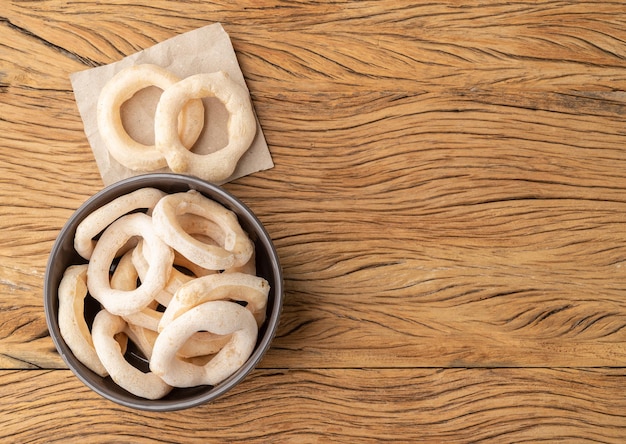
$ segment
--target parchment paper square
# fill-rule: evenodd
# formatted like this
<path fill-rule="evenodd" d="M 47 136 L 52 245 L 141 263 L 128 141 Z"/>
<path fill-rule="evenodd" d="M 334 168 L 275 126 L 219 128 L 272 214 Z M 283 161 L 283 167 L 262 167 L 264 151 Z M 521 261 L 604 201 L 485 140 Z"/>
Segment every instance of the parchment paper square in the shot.
<path fill-rule="evenodd" d="M 101 89 L 119 71 L 129 66 L 146 63 L 156 64 L 170 71 L 181 79 L 197 73 L 221 71 L 227 72 L 234 81 L 238 82 L 248 90 L 229 36 L 218 22 L 171 38 L 113 63 L 71 74 L 70 78 L 78 107 L 84 126 L 84 130 L 92 149 L 100 174 L 106 186 L 125 178 L 146 173 L 146 171 L 133 171 L 121 165 L 110 156 L 98 129 L 96 113 L 98 97 Z M 122 109 L 122 116 L 125 127 L 130 135 L 142 143 L 150 144 L 154 142 L 153 120 L 154 112 L 160 91 L 152 86 L 136 94 Z M 223 106 L 215 99 L 203 99 L 205 106 L 205 129 L 192 151 L 200 153 L 214 151 L 227 143 L 226 124 L 228 116 Z M 241 158 L 233 175 L 218 184 L 227 182 L 274 166 L 261 126 L 257 119 L 257 134 L 251 146 Z M 171 172 L 167 168 L 152 172 Z M 124 118 L 130 114 L 134 115 L 132 119 Z"/>

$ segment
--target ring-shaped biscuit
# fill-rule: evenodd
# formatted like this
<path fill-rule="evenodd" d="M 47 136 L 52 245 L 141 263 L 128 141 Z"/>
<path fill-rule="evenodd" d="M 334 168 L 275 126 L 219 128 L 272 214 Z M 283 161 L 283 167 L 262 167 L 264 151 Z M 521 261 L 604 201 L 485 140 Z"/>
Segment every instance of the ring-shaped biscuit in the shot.
<path fill-rule="evenodd" d="M 92 341 L 92 337 L 84 317 L 84 300 L 87 294 L 87 264 L 83 265 L 76 265 L 68 267 L 64 273 L 58 289 L 58 299 L 59 305 L 58 319 L 61 336 L 78 360 L 98 375 L 103 377 L 108 374 L 98 357 Z"/>
<path fill-rule="evenodd" d="M 197 191 L 191 189 L 190 191 L 170 194 L 162 198 L 153 209 L 152 218 L 156 233 L 175 250 L 191 261 L 207 269 L 222 270 L 246 264 L 250 259 L 254 250 L 254 245 L 240 225 L 235 214 L 218 203 L 206 197 Z M 204 243 L 184 231 L 177 217 L 184 214 L 194 214 L 205 218 L 217 224 L 224 233 L 224 244 L 219 246 Z"/>
<path fill-rule="evenodd" d="M 137 209 L 147 209 L 149 213 L 156 204 L 166 193 L 158 189 L 146 187 L 126 194 L 119 197 L 92 212 L 80 222 L 76 230 L 74 242 L 74 246 L 76 250 L 83 258 L 88 259 L 90 258 L 96 243 L 93 239 L 116 219 Z"/>
<path fill-rule="evenodd" d="M 254 316 L 258 326 L 264 322 L 270 285 L 264 278 L 242 273 L 221 273 L 194 279 L 183 285 L 177 290 L 162 316 L 158 326 L 158 332 L 163 331 L 168 325 L 185 312 L 194 307 L 209 301 L 224 300 L 239 302 L 246 302 L 246 307 Z"/>
<path fill-rule="evenodd" d="M 102 363 L 115 383 L 134 395 L 149 399 L 160 399 L 171 391 L 172 387 L 152 372 L 144 373 L 127 362 L 122 353 L 118 343 L 114 339 L 115 335 L 125 331 L 126 323 L 121 317 L 113 315 L 105 310 L 101 310 L 95 317 L 92 328 L 92 335 L 95 349 Z"/>
<path fill-rule="evenodd" d="M 134 213 L 122 217 L 111 224 L 102 234 L 95 247 L 88 266 L 88 276 L 87 283 L 90 294 L 97 300 L 110 312 L 115 315 L 124 316 L 140 311 L 151 303 L 155 297 L 165 286 L 168 280 L 172 269 L 174 253 L 154 232 L 152 221 L 150 217 L 142 213 Z M 109 277 L 109 269 L 119 249 L 132 237 L 142 237 L 144 249 L 150 249 L 147 255 L 149 267 L 145 278 L 135 290 L 129 291 L 120 290 L 111 288 Z"/>
<path fill-rule="evenodd" d="M 152 85 L 164 90 L 179 82 L 179 78 L 160 66 L 149 64 L 142 64 L 128 67 L 118 72 L 108 81 L 100 92 L 97 107 L 97 120 L 99 132 L 103 139 L 111 156 L 122 165 L 132 170 L 141 170 L 148 171 L 166 167 L 167 163 L 160 151 L 156 149 L 154 145 L 145 145 L 138 142 L 129 135 L 124 128 L 120 111 L 121 105 L 139 91 Z M 193 146 L 201 133 L 204 123 L 204 106 L 201 100 L 192 100 L 187 103 L 182 103 L 173 117 L 173 130 L 178 138 L 181 149 L 186 150 Z"/>
<path fill-rule="evenodd" d="M 256 134 L 257 125 L 248 91 L 222 71 L 211 73 L 203 73 L 190 76 L 178 82 L 162 93 L 155 112 L 155 145 L 165 158 L 169 167 L 173 172 L 190 174 L 211 182 L 226 180 L 234 171 L 240 158 L 250 146 Z M 181 142 L 176 130 L 176 117 L 184 104 L 191 99 L 198 99 L 206 97 L 214 97 L 221 101 L 229 114 L 227 126 L 228 142 L 226 146 L 209 154 L 197 154 L 187 149 Z"/>
<path fill-rule="evenodd" d="M 225 301 L 212 301 L 194 307 L 177 318 L 172 322 L 158 335 L 153 348 L 150 369 L 170 385 L 177 387 L 190 387 L 200 385 L 215 385 L 227 378 L 243 365 L 252 353 L 255 346 L 258 333 L 256 321 L 249 311 L 235 302 Z M 177 350 L 197 331 L 207 331 L 221 335 L 231 334 L 230 340 L 209 362 L 202 366 L 198 366 L 184 361 L 177 356 Z"/>

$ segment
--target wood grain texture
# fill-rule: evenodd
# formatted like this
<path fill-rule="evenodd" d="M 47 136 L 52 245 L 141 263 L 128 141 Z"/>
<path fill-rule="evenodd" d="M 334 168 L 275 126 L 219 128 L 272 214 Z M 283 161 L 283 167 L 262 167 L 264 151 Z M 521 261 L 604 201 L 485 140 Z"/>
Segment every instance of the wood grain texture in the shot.
<path fill-rule="evenodd" d="M 626 433 L 626 403 L 622 389 L 626 376 L 623 371 L 583 369 L 414 369 L 349 369 L 339 370 L 255 371 L 243 384 L 216 402 L 181 412 L 159 413 L 138 412 L 111 404 L 85 388 L 67 371 L 0 372 L 0 386 L 11 394 L 0 406 L 0 438 L 13 442 L 65 442 L 78 439 L 94 442 L 344 442 L 348 443 L 403 442 L 574 442 L 585 436 L 586 442 L 620 443 Z M 64 419 L 62 428 L 57 422 L 61 415 Z"/>
<path fill-rule="evenodd" d="M 72 440 L 89 430 L 102 441 L 174 441 L 182 439 L 375 442 L 384 440 L 446 442 L 623 442 L 626 438 L 623 389 L 626 351 L 626 7 L 619 1 L 462 2 L 368 1 L 141 1 L 69 2 L 49 1 L 5 1 L 0 12 L 0 364 L 1 437 L 16 442 L 48 442 L 53 428 L 59 440 Z M 48 253 L 63 223 L 84 200 L 103 187 L 68 82 L 70 73 L 109 63 L 173 36 L 218 21 L 230 34 L 276 167 L 225 185 L 255 211 L 275 241 L 285 274 L 286 298 L 281 325 L 273 346 L 250 379 L 218 403 L 175 415 L 148 415 L 118 408 L 90 393 L 65 369 L 48 336 L 43 312 L 42 285 Z M 121 414 L 131 418 L 116 435 L 109 435 Z"/>

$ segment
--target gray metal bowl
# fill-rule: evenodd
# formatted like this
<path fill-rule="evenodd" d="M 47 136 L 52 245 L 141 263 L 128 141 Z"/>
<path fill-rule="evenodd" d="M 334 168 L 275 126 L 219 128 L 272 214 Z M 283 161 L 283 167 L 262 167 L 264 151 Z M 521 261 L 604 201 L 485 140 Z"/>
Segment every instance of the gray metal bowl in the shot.
<path fill-rule="evenodd" d="M 268 349 L 277 329 L 283 301 L 283 278 L 278 256 L 270 237 L 258 219 L 247 206 L 222 188 L 193 177 L 164 173 L 138 176 L 123 180 L 104 189 L 86 201 L 70 218 L 62 229 L 50 253 L 44 283 L 44 305 L 48 329 L 58 351 L 67 365 L 83 383 L 105 398 L 124 406 L 149 411 L 173 411 L 192 407 L 215 400 L 239 383 L 254 369 Z M 58 298 L 57 291 L 63 274 L 68 265 L 86 263 L 75 251 L 73 246 L 74 234 L 79 223 L 91 212 L 118 197 L 144 187 L 154 187 L 168 193 L 183 192 L 193 189 L 198 191 L 234 212 L 238 216 L 241 226 L 255 243 L 257 274 L 267 280 L 271 287 L 269 295 L 266 320 L 260 330 L 256 346 L 251 356 L 243 366 L 226 380 L 215 386 L 202 386 L 190 388 L 176 388 L 164 398 L 157 400 L 148 400 L 135 396 L 115 384 L 110 377 L 100 377 L 78 361 L 61 337 L 58 322 Z M 132 346 L 125 354 L 129 362 L 147 372 L 147 362 Z M 99 304 L 88 295 L 85 301 L 85 314 L 89 325 L 99 309 Z"/>

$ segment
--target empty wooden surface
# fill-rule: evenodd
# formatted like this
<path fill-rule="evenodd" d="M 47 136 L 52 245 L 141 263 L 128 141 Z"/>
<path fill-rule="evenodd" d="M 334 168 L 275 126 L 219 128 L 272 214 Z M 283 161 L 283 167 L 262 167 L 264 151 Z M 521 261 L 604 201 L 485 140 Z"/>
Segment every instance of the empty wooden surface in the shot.
<path fill-rule="evenodd" d="M 626 436 L 626 6 L 622 2 L 534 1 L 530 2 L 300 1 L 136 1 L 14 1 L 3 2 L 0 12 L 0 435 L 1 442 L 244 442 L 625 442 Z M 103 186 L 74 101 L 69 76 L 72 72 L 107 64 L 173 36 L 219 21 L 231 37 L 276 166 L 225 185 L 255 211 L 275 241 L 284 269 L 286 298 L 278 336 L 260 366 L 239 386 L 219 401 L 182 412 L 159 414 L 134 411 L 116 405 L 89 391 L 64 365 L 49 338 L 43 312 L 42 285 L 48 253 L 61 227 L 75 209 Z"/>

